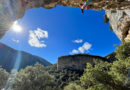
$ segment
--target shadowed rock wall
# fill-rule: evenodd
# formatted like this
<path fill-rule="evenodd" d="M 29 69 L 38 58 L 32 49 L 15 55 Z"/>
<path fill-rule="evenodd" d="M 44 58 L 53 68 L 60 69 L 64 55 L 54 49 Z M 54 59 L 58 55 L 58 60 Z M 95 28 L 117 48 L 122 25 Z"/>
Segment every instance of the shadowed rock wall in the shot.
<path fill-rule="evenodd" d="M 67 69 L 82 70 L 84 70 L 85 66 L 86 68 L 86 63 L 89 63 L 93 65 L 94 64 L 94 60 L 98 60 L 107 61 L 107 59 L 103 58 L 104 57 L 89 55 L 85 54 L 81 55 L 83 54 L 80 54 L 76 55 L 72 55 L 66 56 L 62 56 L 58 58 L 57 69 L 59 70 L 68 68 Z"/>

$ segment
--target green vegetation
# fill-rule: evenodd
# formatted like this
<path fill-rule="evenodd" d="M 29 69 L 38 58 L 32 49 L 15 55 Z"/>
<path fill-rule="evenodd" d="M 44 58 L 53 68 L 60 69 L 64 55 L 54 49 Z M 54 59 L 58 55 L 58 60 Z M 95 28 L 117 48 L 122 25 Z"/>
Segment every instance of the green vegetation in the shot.
<path fill-rule="evenodd" d="M 124 60 L 128 58 L 130 58 L 130 42 L 126 43 L 127 42 L 123 42 L 121 46 L 117 46 L 118 49 L 116 51 L 116 58 L 118 58 L 118 60 Z"/>
<path fill-rule="evenodd" d="M 29 66 L 24 69 L 21 69 L 18 73 L 15 80 L 12 90 L 55 90 L 130 90 L 130 81 L 128 78 L 128 71 L 130 67 L 130 41 L 129 43 L 123 42 L 123 44 L 122 45 L 117 47 L 116 52 L 115 50 L 117 60 L 112 63 L 106 62 L 104 62 L 100 60 L 95 60 L 95 64 L 94 66 L 88 63 L 87 64 L 85 69 L 83 73 L 83 71 L 70 70 L 66 69 L 62 70 L 57 70 L 57 68 L 56 64 L 50 66 L 44 67 L 43 65 L 39 64 L 38 63 L 33 66 Z M 9 76 L 9 75 L 10 74 L 0 67 L 0 89 L 4 88 L 6 83 Z"/>
<path fill-rule="evenodd" d="M 111 10 L 111 15 L 113 13 L 117 13 L 117 11 L 115 10 Z"/>
<path fill-rule="evenodd" d="M 109 19 L 105 13 L 104 18 L 104 22 L 106 25 L 109 21 Z"/>
<path fill-rule="evenodd" d="M 130 85 L 128 78 L 128 70 L 130 66 L 130 42 L 126 43 L 125 41 L 120 47 L 117 47 L 116 54 L 116 58 L 119 59 L 113 62 L 114 63 L 102 62 L 96 62 L 95 66 L 90 65 L 92 64 L 87 64 L 85 71 L 84 69 L 84 73 L 83 75 L 80 79 L 80 86 L 86 90 L 86 89 L 89 90 L 130 90 Z M 73 89 L 74 87 L 76 88 L 76 86 L 73 85 Z M 68 88 L 70 86 L 69 84 Z M 74 89 L 76 90 L 78 89 Z"/>
<path fill-rule="evenodd" d="M 113 61 L 117 60 L 116 55 L 116 54 L 117 53 L 113 52 L 104 57 L 107 59 L 108 59 L 109 62 L 113 62 Z"/>
<path fill-rule="evenodd" d="M 15 83 L 13 89 L 14 90 L 27 90 L 25 89 L 30 90 L 56 90 L 55 87 L 54 77 L 50 75 L 45 71 L 43 66 L 42 65 L 37 63 L 38 64 L 36 64 L 33 66 L 29 66 L 22 70 L 20 70 L 16 78 Z"/>
<path fill-rule="evenodd" d="M 64 88 L 64 90 L 86 90 L 83 88 L 79 85 L 75 83 L 70 83 L 69 85 Z"/>
<path fill-rule="evenodd" d="M 112 79 L 111 75 L 108 74 L 109 69 L 111 65 L 111 64 L 107 62 L 103 62 L 101 61 L 99 62 L 95 62 L 95 66 L 94 67 L 90 64 L 88 62 L 87 67 L 85 70 L 83 75 L 80 79 L 81 83 L 82 86 L 87 89 L 88 88 L 92 88 L 90 89 L 95 90 L 97 88 L 104 88 L 102 87 L 101 86 L 103 86 L 104 84 L 104 87 L 108 88 L 110 90 L 111 90 L 110 87 L 112 85 L 111 82 L 113 82 Z M 97 86 L 100 86 L 101 87 L 99 87 Z"/>
<path fill-rule="evenodd" d="M 6 69 L 9 73 L 10 72 L 12 68 L 13 68 L 15 63 L 17 59 L 18 51 L 5 45 L 5 44 L 0 43 L 0 47 L 1 45 L 0 50 L 0 66 L 1 64 L 2 68 Z M 34 55 L 32 55 L 28 53 L 21 51 L 20 50 L 21 56 L 21 60 L 20 64 L 19 69 L 22 69 L 26 67 L 27 66 L 33 65 L 37 62 L 45 66 L 51 65 L 51 63 L 50 63 L 44 59 Z"/>
<path fill-rule="evenodd" d="M 4 88 L 8 78 L 9 77 L 9 73 L 7 71 L 6 73 L 6 69 L 5 71 L 0 65 L 0 90 Z"/>
<path fill-rule="evenodd" d="M 64 87 L 70 83 L 75 83 L 73 82 L 78 83 L 80 82 L 80 77 L 83 73 L 83 71 L 73 70 L 67 69 L 61 70 L 57 70 L 56 64 L 51 66 L 46 67 L 46 71 L 47 71 L 52 75 L 55 77 L 55 81 L 57 85 L 56 86 L 58 90 L 63 90 Z"/>

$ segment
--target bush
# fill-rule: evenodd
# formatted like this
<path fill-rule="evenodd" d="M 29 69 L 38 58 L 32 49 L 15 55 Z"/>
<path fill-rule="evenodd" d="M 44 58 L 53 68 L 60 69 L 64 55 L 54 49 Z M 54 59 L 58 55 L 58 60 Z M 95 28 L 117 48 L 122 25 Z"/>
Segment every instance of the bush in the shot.
<path fill-rule="evenodd" d="M 84 87 L 80 87 L 82 86 L 75 84 L 77 83 L 70 83 L 69 85 L 64 88 L 64 90 L 86 90 L 84 89 L 82 88 Z"/>
<path fill-rule="evenodd" d="M 118 48 L 116 50 L 116 56 L 118 60 L 117 60 L 110 64 L 111 63 L 103 62 L 98 62 L 94 64 L 96 65 L 92 66 L 91 64 L 87 64 L 87 68 L 86 68 L 82 77 L 80 78 L 81 84 L 83 87 L 89 90 L 130 90 L 130 81 L 128 75 L 128 71 L 130 67 L 130 42 L 123 42 L 120 47 L 118 45 Z"/>
<path fill-rule="evenodd" d="M 6 70 L 4 70 L 0 65 L 0 90 L 4 88 L 8 79 L 9 75 L 8 71 L 7 73 Z"/>
<path fill-rule="evenodd" d="M 54 77 L 50 75 L 45 71 L 43 66 L 40 64 L 36 64 L 33 66 L 29 66 L 22 70 L 19 71 L 21 72 L 19 72 L 15 81 L 15 83 L 13 89 L 14 90 L 27 90 L 25 89 L 30 90 L 56 90 L 55 86 Z"/>
<path fill-rule="evenodd" d="M 125 59 L 130 57 L 130 42 L 124 42 L 120 45 L 122 46 L 118 46 L 115 52 L 116 52 L 116 58 L 119 60 L 125 60 Z"/>

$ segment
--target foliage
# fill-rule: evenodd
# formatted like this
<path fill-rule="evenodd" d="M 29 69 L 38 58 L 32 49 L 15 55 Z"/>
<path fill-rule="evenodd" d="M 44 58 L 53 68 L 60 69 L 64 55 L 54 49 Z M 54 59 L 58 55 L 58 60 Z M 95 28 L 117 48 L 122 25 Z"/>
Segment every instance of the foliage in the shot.
<path fill-rule="evenodd" d="M 81 84 L 83 87 L 87 88 L 91 87 L 92 88 L 97 88 L 97 86 L 100 86 L 102 89 L 101 85 L 102 87 L 104 85 L 107 89 L 108 90 L 110 89 L 110 85 L 111 86 L 113 81 L 111 76 L 108 74 L 109 69 L 111 65 L 110 63 L 101 61 L 99 62 L 95 62 L 94 68 L 91 64 L 88 63 L 87 66 L 87 68 L 86 68 L 82 77 L 80 78 Z"/>
<path fill-rule="evenodd" d="M 111 15 L 113 13 L 117 13 L 117 11 L 115 10 L 111 10 Z"/>
<path fill-rule="evenodd" d="M 128 78 L 128 70 L 130 67 L 130 42 L 123 42 L 119 48 L 119 45 L 116 51 L 116 56 L 118 60 L 114 62 L 110 70 L 110 73 L 113 77 L 114 81 L 117 87 L 118 86 L 119 88 L 126 89 L 130 89 L 130 86 L 127 86 L 125 85 L 128 84 L 130 85 L 130 83 L 126 82 L 126 81 Z"/>
<path fill-rule="evenodd" d="M 116 54 L 117 53 L 113 52 L 104 57 L 110 62 L 114 62 L 113 61 L 117 60 L 116 55 Z"/>
<path fill-rule="evenodd" d="M 38 64 L 36 64 L 33 66 L 29 66 L 22 70 L 20 70 L 15 81 L 14 88 L 13 86 L 14 90 L 27 90 L 25 89 L 32 90 L 55 90 L 55 86 L 54 77 L 50 75 L 45 71 L 43 66 L 42 65 L 37 63 Z"/>
<path fill-rule="evenodd" d="M 120 47 L 118 46 L 115 52 L 115 53 L 117 60 L 111 63 L 100 60 L 94 60 L 96 64 L 92 65 L 89 63 L 88 62 L 83 74 L 83 71 L 78 71 L 70 69 L 57 70 L 57 68 L 56 64 L 50 66 L 44 67 L 40 64 L 38 64 L 38 63 L 33 66 L 29 66 L 19 71 L 17 76 L 15 80 L 15 82 L 13 86 L 13 90 L 27 90 L 25 89 L 32 90 L 130 90 L 130 84 L 128 76 L 128 71 L 130 67 L 130 42 L 126 43 L 127 42 L 123 42 Z M 0 89 L 4 88 L 5 85 L 9 75 L 5 70 L 0 67 Z"/>
<path fill-rule="evenodd" d="M 7 70 L 4 70 L 0 65 L 0 90 L 4 88 L 6 84 L 7 80 L 9 76 L 9 73 L 5 71 Z"/>
<path fill-rule="evenodd" d="M 130 66 L 130 56 L 129 58 L 121 60 L 115 61 L 110 69 L 110 72 L 108 72 L 112 75 L 110 76 L 113 76 L 113 81 L 114 79 L 115 86 L 119 87 L 117 88 L 128 89 L 129 88 L 130 90 L 130 87 L 123 87 L 125 86 L 125 82 L 127 79 L 128 69 Z"/>
<path fill-rule="evenodd" d="M 104 18 L 104 22 L 106 25 L 109 21 L 109 19 L 105 13 Z"/>
<path fill-rule="evenodd" d="M 119 45 L 116 50 L 116 58 L 118 58 L 118 60 L 123 60 L 129 57 L 130 57 L 130 42 L 123 42 L 120 47 Z"/>
<path fill-rule="evenodd" d="M 75 83 L 70 83 L 69 85 L 64 88 L 64 90 L 86 90 L 84 88 L 79 85 L 78 85 Z"/>
<path fill-rule="evenodd" d="M 98 84 L 94 85 L 87 89 L 90 90 L 112 90 L 112 88 L 108 87 L 107 87 L 103 84 Z"/>
<path fill-rule="evenodd" d="M 70 69 L 57 70 L 56 64 L 54 65 L 48 66 L 46 67 L 46 71 L 47 71 L 52 75 L 55 77 L 55 81 L 57 85 L 56 85 L 59 90 L 63 90 L 64 87 L 70 83 L 75 83 L 73 82 L 78 83 L 79 83 L 80 76 L 82 75 L 83 71 L 69 70 Z"/>
<path fill-rule="evenodd" d="M 50 65 L 45 67 L 45 71 L 49 72 L 49 74 L 53 74 L 54 76 L 54 74 L 57 70 L 57 64 L 52 64 L 54 65 Z"/>
<path fill-rule="evenodd" d="M 92 65 L 88 63 L 85 70 L 84 71 L 83 77 L 82 75 L 80 79 L 81 87 L 86 89 L 89 90 L 130 90 L 130 84 L 128 75 L 128 71 L 130 67 L 130 42 L 123 42 L 123 44 L 121 44 L 121 46 L 116 49 L 116 56 L 117 60 L 112 63 L 105 62 L 99 61 L 101 62 L 95 62 L 95 64 L 93 67 Z M 75 84 L 71 85 L 70 84 L 67 86 L 65 87 L 74 87 L 75 89 L 76 85 Z"/>
<path fill-rule="evenodd" d="M 12 68 L 13 70 L 14 66 L 14 65 L 17 59 L 17 56 L 19 52 L 16 50 L 12 48 L 7 46 L 4 44 L 0 43 L 0 46 L 2 46 L 2 48 L 0 48 L 0 64 L 2 67 L 2 68 L 6 69 L 6 71 L 10 72 Z M 51 63 L 50 63 L 44 59 L 34 55 L 32 55 L 28 53 L 21 51 L 20 50 L 21 58 L 19 69 L 22 69 L 26 67 L 26 66 L 33 65 L 37 62 L 45 66 L 51 65 Z"/>
<path fill-rule="evenodd" d="M 80 75 L 82 75 L 80 72 L 71 70 L 63 69 L 65 70 L 57 71 L 60 73 L 56 75 L 56 80 L 58 85 L 61 89 L 65 88 L 63 87 L 67 85 L 70 83 L 74 83 L 72 82 L 78 83 L 80 78 Z"/>

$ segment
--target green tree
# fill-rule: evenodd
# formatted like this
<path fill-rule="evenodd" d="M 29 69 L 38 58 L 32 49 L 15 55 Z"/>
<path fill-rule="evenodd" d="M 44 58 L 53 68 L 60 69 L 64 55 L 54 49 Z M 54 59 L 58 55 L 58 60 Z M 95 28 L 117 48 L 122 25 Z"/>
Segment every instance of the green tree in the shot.
<path fill-rule="evenodd" d="M 95 85 L 94 85 L 87 89 L 90 90 L 113 90 L 110 86 L 109 88 L 107 87 L 103 84 L 97 84 Z"/>
<path fill-rule="evenodd" d="M 125 87 L 125 84 L 128 77 L 128 69 L 130 66 L 130 58 L 126 58 L 128 59 L 119 60 L 115 61 L 112 65 L 111 69 L 110 67 L 110 72 L 109 72 L 113 78 L 115 85 L 116 86 L 121 89 L 125 90 L 130 89 L 130 87 Z"/>
<path fill-rule="evenodd" d="M 8 79 L 9 75 L 8 71 L 7 73 L 6 70 L 4 70 L 0 65 L 0 90 L 4 88 Z"/>
<path fill-rule="evenodd" d="M 45 71 L 43 66 L 42 65 L 37 63 L 38 64 L 36 64 L 33 66 L 29 66 L 22 70 L 21 69 L 17 76 L 15 82 L 14 86 L 13 87 L 14 90 L 56 90 L 55 87 L 54 77 L 50 75 Z"/>
<path fill-rule="evenodd" d="M 86 68 L 87 67 L 84 71 L 84 73 L 82 77 L 80 78 L 81 84 L 84 88 L 88 89 L 89 88 L 90 90 L 94 89 L 92 90 L 96 90 L 96 89 L 99 85 L 101 89 L 102 88 L 105 87 L 106 89 L 107 90 L 111 90 L 111 87 L 114 87 L 113 81 L 111 75 L 108 74 L 109 69 L 111 65 L 110 63 L 101 61 L 102 60 L 95 60 L 99 62 L 95 62 L 95 65 L 93 66 L 89 63 L 87 63 L 87 64 Z M 99 90 L 98 88 L 97 90 Z"/>
<path fill-rule="evenodd" d="M 75 83 L 70 83 L 69 85 L 64 88 L 64 90 L 86 90 L 84 88 L 79 85 L 78 85 Z"/>
<path fill-rule="evenodd" d="M 78 84 L 70 84 L 64 88 L 66 89 L 64 90 L 80 90 L 80 88 L 85 88 L 85 90 L 130 90 L 130 77 L 128 77 L 128 71 L 130 68 L 130 42 L 124 42 L 120 45 L 122 46 L 118 46 L 115 52 L 116 52 L 116 56 L 117 60 L 112 63 L 104 62 L 100 60 L 95 60 L 95 65 L 91 65 L 90 63 L 87 63 L 86 70 L 85 68 L 83 76 L 80 77 L 80 81 L 81 85 L 80 84 L 76 85 Z"/>
<path fill-rule="evenodd" d="M 126 81 L 127 81 L 128 77 L 128 70 L 130 67 L 130 42 L 123 42 L 120 47 L 119 46 L 116 50 L 116 56 L 118 60 L 117 60 L 114 62 L 113 63 L 111 68 L 110 69 L 110 73 L 113 77 L 113 79 L 115 83 L 119 88 L 123 89 L 127 90 L 125 89 L 130 89 L 130 87 L 126 86 L 126 82 L 128 84 Z M 130 82 L 129 84 L 130 85 Z"/>
<path fill-rule="evenodd" d="M 83 71 L 69 69 L 57 70 L 57 65 L 55 64 L 50 66 L 45 67 L 45 70 L 49 72 L 51 75 L 55 76 L 55 79 L 57 90 L 63 90 L 65 86 L 69 84 L 70 83 L 80 83 L 80 77 L 83 73 Z"/>
<path fill-rule="evenodd" d="M 96 62 L 94 66 L 90 65 L 92 64 L 87 64 L 87 68 L 85 70 L 83 75 L 80 79 L 81 83 L 82 86 L 89 90 L 130 90 L 130 83 L 126 81 L 128 81 L 128 70 L 130 67 L 130 42 L 124 42 L 120 45 L 122 46 L 117 47 L 116 52 L 116 54 L 117 60 L 115 61 L 111 64 L 107 62 Z"/>
<path fill-rule="evenodd" d="M 125 59 L 130 57 L 130 42 L 124 42 L 120 45 L 122 46 L 117 46 L 117 48 L 115 52 L 116 52 L 116 58 L 119 60 L 125 60 Z"/>

